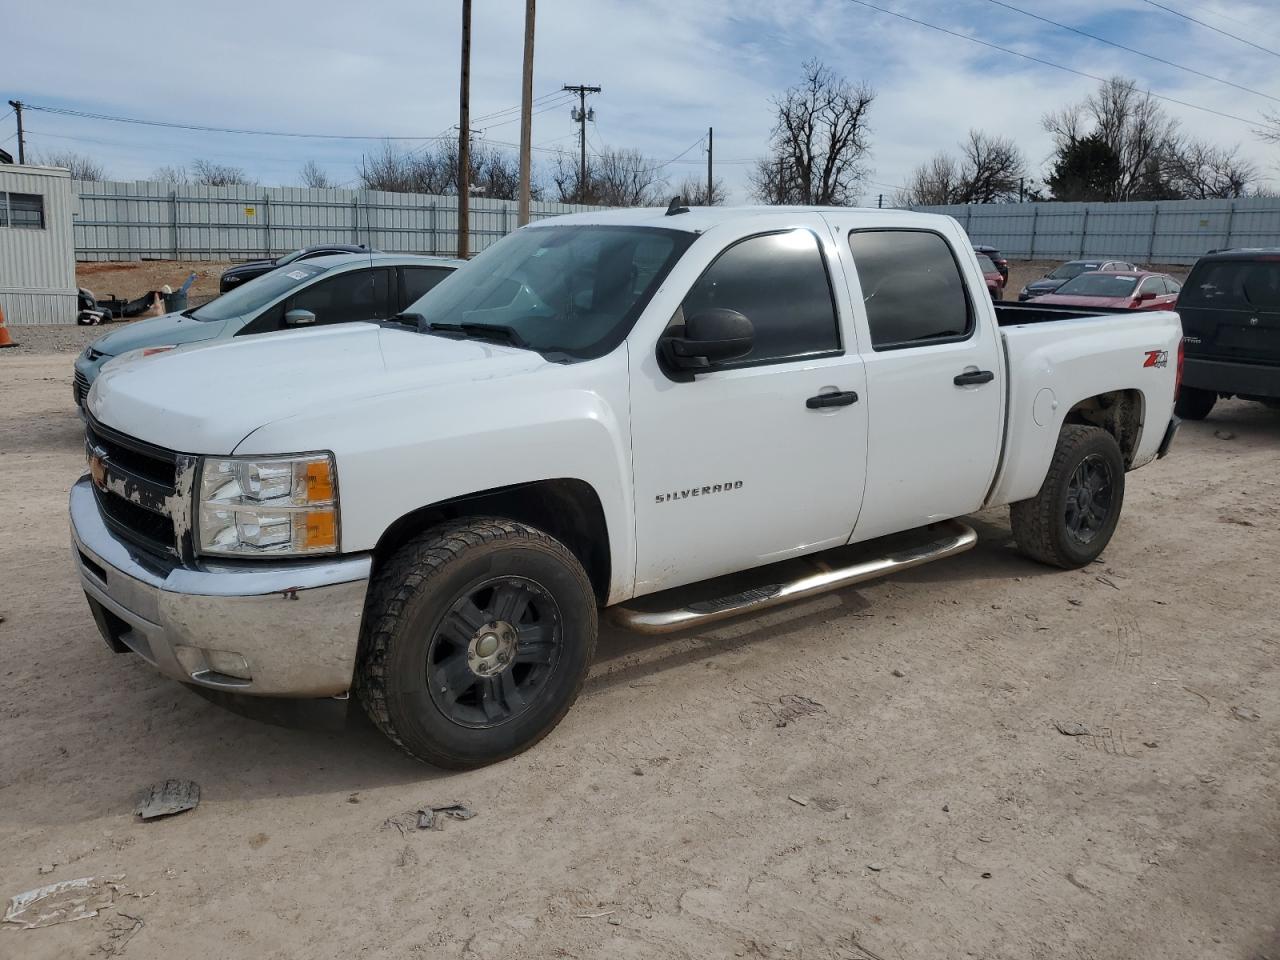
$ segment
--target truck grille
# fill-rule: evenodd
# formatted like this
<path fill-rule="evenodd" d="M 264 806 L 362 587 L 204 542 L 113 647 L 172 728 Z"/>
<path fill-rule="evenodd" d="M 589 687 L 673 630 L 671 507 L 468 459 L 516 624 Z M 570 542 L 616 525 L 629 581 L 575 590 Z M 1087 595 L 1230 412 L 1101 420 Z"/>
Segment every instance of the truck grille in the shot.
<path fill-rule="evenodd" d="M 132 438 L 105 427 L 90 418 L 86 418 L 86 449 L 99 510 L 108 526 L 120 536 L 151 553 L 166 556 L 181 556 L 184 549 L 182 531 L 188 529 L 187 515 L 190 497 L 189 481 L 192 458 Z"/>

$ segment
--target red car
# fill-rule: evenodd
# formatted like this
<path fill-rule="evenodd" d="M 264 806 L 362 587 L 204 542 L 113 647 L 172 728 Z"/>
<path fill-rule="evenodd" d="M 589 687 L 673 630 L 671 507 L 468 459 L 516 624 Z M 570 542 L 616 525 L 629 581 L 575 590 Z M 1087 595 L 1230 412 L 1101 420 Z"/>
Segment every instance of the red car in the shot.
<path fill-rule="evenodd" d="M 1135 310 L 1173 310 L 1181 285 L 1166 274 L 1144 271 L 1126 271 L 1122 272 L 1091 272 L 1082 274 L 1068 281 L 1051 294 L 1034 298 L 1031 302 L 1039 304 L 1057 304 L 1091 308 L 1102 307 Z"/>
<path fill-rule="evenodd" d="M 985 254 L 977 253 L 977 258 L 985 279 L 988 291 L 993 301 L 1003 300 L 1003 293 L 1005 282 L 1004 276 L 993 261 Z"/>

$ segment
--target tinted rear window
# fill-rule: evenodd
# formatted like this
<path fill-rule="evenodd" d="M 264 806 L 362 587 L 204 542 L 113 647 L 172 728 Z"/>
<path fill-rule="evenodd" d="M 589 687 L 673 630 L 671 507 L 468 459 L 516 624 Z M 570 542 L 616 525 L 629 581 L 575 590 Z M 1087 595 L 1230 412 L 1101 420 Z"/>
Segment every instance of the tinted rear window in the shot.
<path fill-rule="evenodd" d="M 948 244 L 940 235 L 925 231 L 903 230 L 851 232 L 849 240 L 862 291 L 874 350 L 895 349 L 960 339 L 969 335 L 973 328 L 973 318 L 959 268 Z"/>
<path fill-rule="evenodd" d="M 1196 266 L 1181 291 L 1179 303 L 1184 306 L 1235 309 L 1259 309 L 1280 312 L 1280 261 L 1215 260 L 1202 262 Z"/>

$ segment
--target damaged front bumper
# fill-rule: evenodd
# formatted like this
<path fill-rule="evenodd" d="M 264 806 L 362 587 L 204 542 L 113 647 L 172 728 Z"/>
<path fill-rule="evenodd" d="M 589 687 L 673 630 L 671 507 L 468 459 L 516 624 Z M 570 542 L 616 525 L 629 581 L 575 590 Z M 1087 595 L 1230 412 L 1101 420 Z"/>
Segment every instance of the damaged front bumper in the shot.
<path fill-rule="evenodd" d="M 98 628 L 112 650 L 135 652 L 169 677 L 208 689 L 240 694 L 282 697 L 326 697 L 347 694 L 352 680 L 363 607 L 372 565 L 371 555 L 359 554 L 321 560 L 220 562 L 188 566 L 156 558 L 115 535 L 105 524 L 99 512 L 89 476 L 74 484 L 70 496 L 72 555 Z"/>

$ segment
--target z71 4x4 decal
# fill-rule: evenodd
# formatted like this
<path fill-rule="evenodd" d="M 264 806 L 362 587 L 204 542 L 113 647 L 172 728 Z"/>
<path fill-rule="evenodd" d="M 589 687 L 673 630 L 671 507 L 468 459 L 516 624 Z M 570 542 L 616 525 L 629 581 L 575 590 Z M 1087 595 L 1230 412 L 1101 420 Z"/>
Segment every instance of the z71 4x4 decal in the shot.
<path fill-rule="evenodd" d="M 1142 367 L 1147 368 L 1154 367 L 1161 368 L 1166 367 L 1168 363 L 1168 353 L 1164 350 L 1154 350 L 1145 352 L 1145 360 Z"/>

